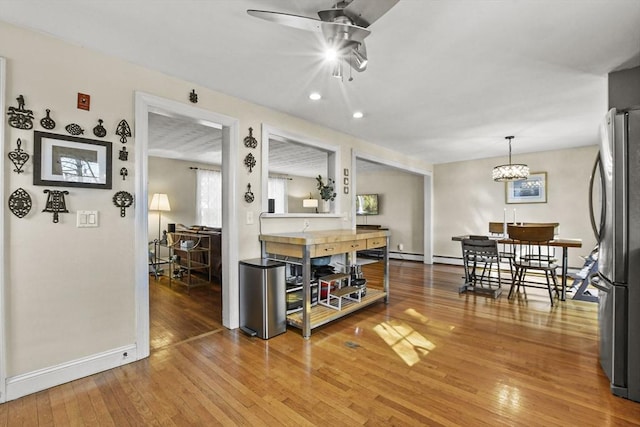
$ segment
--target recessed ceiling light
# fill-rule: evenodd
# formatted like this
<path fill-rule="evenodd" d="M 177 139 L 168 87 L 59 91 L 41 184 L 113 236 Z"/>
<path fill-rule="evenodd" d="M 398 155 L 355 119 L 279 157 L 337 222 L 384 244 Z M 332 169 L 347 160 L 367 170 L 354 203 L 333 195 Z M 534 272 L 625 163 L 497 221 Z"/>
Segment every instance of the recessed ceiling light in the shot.
<path fill-rule="evenodd" d="M 315 92 L 314 92 L 309 95 L 309 99 L 314 100 L 319 100 L 321 99 L 321 95 L 319 93 Z"/>
<path fill-rule="evenodd" d="M 363 113 L 359 111 L 357 111 L 353 113 L 353 118 L 359 119 L 363 117 Z"/>

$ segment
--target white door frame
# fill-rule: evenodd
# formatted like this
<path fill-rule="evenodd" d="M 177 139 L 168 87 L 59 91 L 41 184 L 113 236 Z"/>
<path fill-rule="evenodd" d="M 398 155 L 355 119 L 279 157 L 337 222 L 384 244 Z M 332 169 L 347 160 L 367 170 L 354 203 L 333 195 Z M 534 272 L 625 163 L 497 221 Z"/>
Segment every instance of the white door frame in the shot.
<path fill-rule="evenodd" d="M 381 164 L 411 173 L 415 174 L 422 175 L 424 180 L 423 188 L 424 194 L 424 224 L 423 222 L 424 229 L 423 244 L 424 255 L 423 264 L 433 264 L 433 175 L 431 171 L 425 170 L 404 165 L 400 163 L 357 150 L 352 150 L 351 165 L 352 174 L 350 182 L 351 187 L 350 192 L 352 198 L 355 198 L 357 171 L 356 160 L 359 159 Z M 356 229 L 356 224 L 355 203 L 352 203 L 352 228 Z"/>
<path fill-rule="evenodd" d="M 1 324 L 0 327 L 0 403 L 6 402 L 6 357 L 7 355 L 5 343 L 7 321 L 5 306 L 5 292 L 6 276 L 7 272 L 6 267 L 5 248 L 7 244 L 7 240 L 5 237 L 5 228 L 9 225 L 6 223 L 5 192 L 5 185 L 0 185 L 0 199 L 3 201 L 0 208 L 0 240 L 0 319 Z M 6 62 L 5 58 L 0 57 L 0 110 L 4 116 L 5 108 L 5 100 Z M 2 153 L 6 153 L 5 144 L 5 118 L 0 121 L 0 146 L 2 149 Z M 0 163 L 0 174 L 3 178 L 3 182 L 7 182 L 5 171 L 5 163 L 4 159 Z"/>
<path fill-rule="evenodd" d="M 136 196 L 135 223 L 135 266 L 136 332 L 137 354 L 139 359 L 148 357 L 150 352 L 149 323 L 149 286 L 148 263 L 148 205 L 148 116 L 150 112 L 157 112 L 173 114 L 195 120 L 203 120 L 223 125 L 222 160 L 222 229 L 222 322 L 225 327 L 235 330 L 239 325 L 238 235 L 236 175 L 239 139 L 239 123 L 237 119 L 175 101 L 142 92 L 135 92 L 135 192 Z"/>

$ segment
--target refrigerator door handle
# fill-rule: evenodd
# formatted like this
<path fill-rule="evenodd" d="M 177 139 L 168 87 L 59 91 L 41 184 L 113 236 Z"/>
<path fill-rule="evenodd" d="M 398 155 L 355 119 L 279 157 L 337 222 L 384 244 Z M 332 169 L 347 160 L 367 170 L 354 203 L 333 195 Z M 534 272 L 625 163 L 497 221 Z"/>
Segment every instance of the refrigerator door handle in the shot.
<path fill-rule="evenodd" d="M 606 206 L 604 202 L 604 195 L 605 187 L 601 161 L 600 160 L 600 154 L 598 154 L 595 161 L 590 178 L 589 191 L 589 211 L 591 224 L 594 235 L 598 242 L 600 239 L 600 232 L 604 226 Z M 599 176 L 600 190 L 599 194 L 600 196 L 600 204 L 601 208 L 599 226 L 596 224 L 593 200 L 593 193 L 596 174 L 597 172 Z"/>

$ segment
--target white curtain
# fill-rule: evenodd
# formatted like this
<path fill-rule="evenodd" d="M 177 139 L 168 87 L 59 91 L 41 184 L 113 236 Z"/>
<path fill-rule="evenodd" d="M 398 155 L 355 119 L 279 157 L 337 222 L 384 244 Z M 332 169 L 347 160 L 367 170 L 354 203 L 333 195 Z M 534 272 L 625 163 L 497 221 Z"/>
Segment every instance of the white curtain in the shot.
<path fill-rule="evenodd" d="M 197 224 L 212 227 L 222 227 L 222 194 L 221 171 L 204 170 L 198 169 L 196 174 L 197 180 Z"/>
<path fill-rule="evenodd" d="M 275 199 L 275 213 L 286 213 L 288 210 L 288 178 L 282 177 L 270 177 L 268 181 L 268 199 Z"/>

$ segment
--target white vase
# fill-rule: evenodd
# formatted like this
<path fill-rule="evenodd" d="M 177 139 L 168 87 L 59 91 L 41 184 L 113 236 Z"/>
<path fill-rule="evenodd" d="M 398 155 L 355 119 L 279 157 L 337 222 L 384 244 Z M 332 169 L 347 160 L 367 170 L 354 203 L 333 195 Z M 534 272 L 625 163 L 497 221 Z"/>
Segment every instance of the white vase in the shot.
<path fill-rule="evenodd" d="M 321 212 L 324 213 L 330 213 L 331 209 L 331 201 L 329 200 L 322 200 L 321 203 Z"/>

